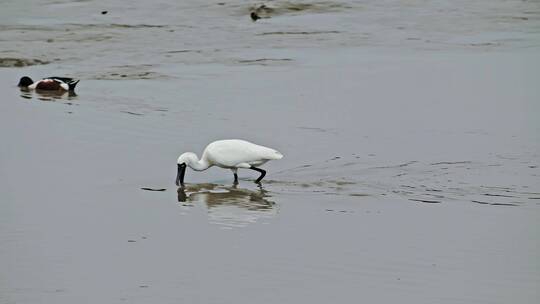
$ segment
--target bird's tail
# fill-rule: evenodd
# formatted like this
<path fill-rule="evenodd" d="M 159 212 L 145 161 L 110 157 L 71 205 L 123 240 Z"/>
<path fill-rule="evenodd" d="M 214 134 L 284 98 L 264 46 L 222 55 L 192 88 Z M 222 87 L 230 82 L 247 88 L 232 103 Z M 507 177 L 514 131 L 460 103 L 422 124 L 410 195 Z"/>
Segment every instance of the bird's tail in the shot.
<path fill-rule="evenodd" d="M 71 81 L 68 83 L 69 89 L 70 91 L 74 91 L 76 86 L 80 80 L 75 80 Z"/>

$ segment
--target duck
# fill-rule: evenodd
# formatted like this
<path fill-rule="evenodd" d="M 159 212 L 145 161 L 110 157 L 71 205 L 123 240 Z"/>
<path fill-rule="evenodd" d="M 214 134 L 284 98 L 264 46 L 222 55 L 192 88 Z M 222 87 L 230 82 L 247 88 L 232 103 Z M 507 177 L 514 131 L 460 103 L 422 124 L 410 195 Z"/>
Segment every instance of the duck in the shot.
<path fill-rule="evenodd" d="M 278 160 L 283 158 L 283 154 L 274 149 L 252 143 L 244 140 L 236 139 L 216 140 L 206 146 L 200 160 L 194 152 L 186 152 L 180 155 L 177 160 L 177 169 L 176 186 L 184 186 L 184 181 L 185 171 L 188 166 L 195 171 L 202 171 L 214 166 L 226 169 L 230 169 L 234 175 L 234 184 L 238 184 L 238 180 L 237 169 L 250 169 L 261 173 L 254 183 L 259 183 L 266 176 L 266 171 L 259 167 L 271 160 Z"/>
<path fill-rule="evenodd" d="M 24 76 L 19 80 L 18 87 L 25 89 L 33 90 L 56 91 L 69 91 L 74 92 L 75 88 L 79 81 L 72 78 L 64 77 L 51 77 L 45 78 L 35 82 L 28 76 Z"/>

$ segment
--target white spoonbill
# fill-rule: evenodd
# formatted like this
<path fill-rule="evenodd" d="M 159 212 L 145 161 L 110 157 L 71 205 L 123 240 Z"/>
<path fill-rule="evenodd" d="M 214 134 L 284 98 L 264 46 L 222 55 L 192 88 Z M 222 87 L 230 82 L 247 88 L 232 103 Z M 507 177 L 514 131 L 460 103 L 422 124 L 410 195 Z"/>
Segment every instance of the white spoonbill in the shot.
<path fill-rule="evenodd" d="M 234 183 L 238 183 L 237 168 L 251 169 L 261 173 L 255 182 L 259 183 L 264 177 L 267 171 L 257 168 L 270 160 L 277 160 L 283 157 L 281 153 L 273 149 L 251 143 L 247 141 L 235 139 L 229 140 L 220 140 L 210 143 L 205 149 L 200 160 L 195 153 L 187 152 L 179 156 L 177 161 L 178 171 L 176 181 L 177 186 L 183 185 L 186 165 L 196 171 L 203 171 L 214 165 L 223 168 L 232 170 L 234 177 Z"/>

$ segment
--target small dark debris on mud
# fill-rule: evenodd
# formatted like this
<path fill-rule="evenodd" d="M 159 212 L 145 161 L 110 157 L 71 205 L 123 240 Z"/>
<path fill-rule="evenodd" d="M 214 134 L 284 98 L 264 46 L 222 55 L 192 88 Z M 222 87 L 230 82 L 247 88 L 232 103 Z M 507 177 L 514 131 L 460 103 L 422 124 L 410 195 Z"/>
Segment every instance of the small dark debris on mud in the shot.
<path fill-rule="evenodd" d="M 143 187 L 140 189 L 147 191 L 166 191 L 166 189 L 164 188 L 155 188 Z"/>

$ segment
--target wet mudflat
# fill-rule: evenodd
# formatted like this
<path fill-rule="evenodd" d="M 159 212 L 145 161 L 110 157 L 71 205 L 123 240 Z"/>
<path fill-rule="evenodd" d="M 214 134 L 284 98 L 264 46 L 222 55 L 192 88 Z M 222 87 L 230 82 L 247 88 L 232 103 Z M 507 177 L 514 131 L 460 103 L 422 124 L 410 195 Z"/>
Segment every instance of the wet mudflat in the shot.
<path fill-rule="evenodd" d="M 255 4 L 201 2 L 136 4 L 119 12 L 114 2 L 105 8 L 92 2 L 55 2 L 44 5 L 48 17 L 11 3 L 3 9 L 1 58 L 20 58 L 25 67 L 16 64 L 0 69 L 2 96 L 0 104 L 0 181 L 3 186 L 0 203 L 0 303 L 98 303 L 308 303 L 348 302 L 465 303 L 537 303 L 540 278 L 538 251 L 540 132 L 538 30 L 540 10 L 532 3 L 476 2 L 458 10 L 454 3 L 399 6 L 391 1 L 358 3 L 306 2 L 299 6 L 287 1 L 275 1 L 266 18 L 253 23 L 248 16 Z M 277 148 L 286 158 L 266 164 L 267 176 L 260 186 L 253 183 L 257 173 L 240 171 L 240 185 L 234 186 L 230 170 L 187 171 L 185 189 L 174 186 L 177 155 L 186 151 L 201 153 L 206 144 L 220 138 L 241 138 Z M 37 78 L 51 74 L 81 77 L 76 96 L 21 92 L 14 86 L 20 76 L 27 75 Z"/>

